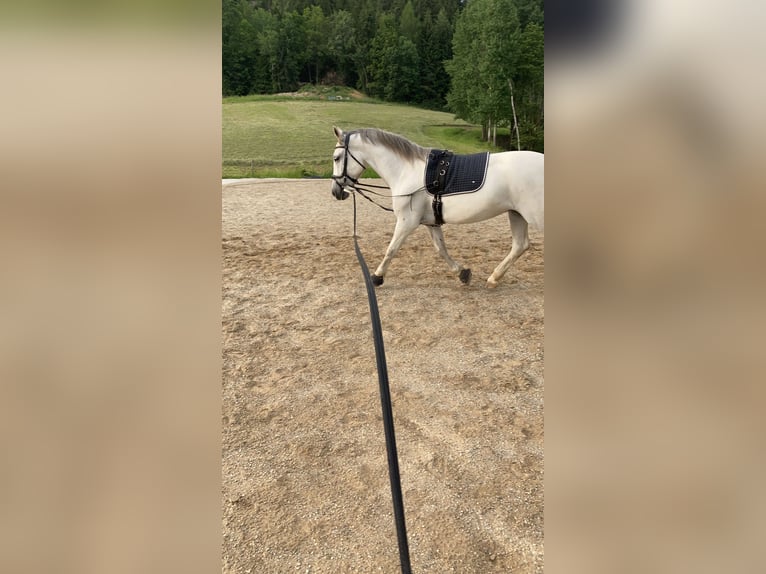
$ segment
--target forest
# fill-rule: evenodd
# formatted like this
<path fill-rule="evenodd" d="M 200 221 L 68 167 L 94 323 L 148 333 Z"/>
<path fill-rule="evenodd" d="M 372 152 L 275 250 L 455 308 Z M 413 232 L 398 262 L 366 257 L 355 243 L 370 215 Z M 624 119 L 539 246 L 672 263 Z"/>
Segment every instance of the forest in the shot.
<path fill-rule="evenodd" d="M 403 103 L 452 113 L 458 118 L 482 126 L 482 139 L 497 144 L 497 128 L 506 131 L 507 148 L 544 151 L 544 8 L 541 0 L 222 0 L 222 83 L 224 96 L 291 92 L 306 84 L 341 85 L 355 88 L 369 96 L 387 102 Z"/>

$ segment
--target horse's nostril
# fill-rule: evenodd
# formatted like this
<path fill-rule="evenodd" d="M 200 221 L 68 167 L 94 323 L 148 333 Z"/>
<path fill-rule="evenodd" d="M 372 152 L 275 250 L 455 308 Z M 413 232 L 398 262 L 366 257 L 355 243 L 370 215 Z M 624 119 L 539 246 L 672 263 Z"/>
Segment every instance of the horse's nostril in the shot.
<path fill-rule="evenodd" d="M 349 195 L 350 194 L 341 187 L 337 185 L 334 185 L 332 189 L 332 194 L 336 199 L 341 200 L 346 199 Z"/>

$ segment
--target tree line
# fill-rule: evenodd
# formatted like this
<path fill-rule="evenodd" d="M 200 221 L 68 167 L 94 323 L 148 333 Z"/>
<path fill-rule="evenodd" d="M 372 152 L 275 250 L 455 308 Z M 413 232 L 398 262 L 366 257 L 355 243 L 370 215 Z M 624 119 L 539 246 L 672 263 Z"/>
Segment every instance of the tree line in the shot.
<path fill-rule="evenodd" d="M 223 0 L 222 28 L 223 96 L 291 92 L 304 83 L 352 86 L 375 98 L 453 112 L 457 117 L 483 126 L 484 140 L 494 140 L 498 127 L 511 128 L 511 148 L 543 150 L 543 104 L 544 12 L 541 0 Z"/>

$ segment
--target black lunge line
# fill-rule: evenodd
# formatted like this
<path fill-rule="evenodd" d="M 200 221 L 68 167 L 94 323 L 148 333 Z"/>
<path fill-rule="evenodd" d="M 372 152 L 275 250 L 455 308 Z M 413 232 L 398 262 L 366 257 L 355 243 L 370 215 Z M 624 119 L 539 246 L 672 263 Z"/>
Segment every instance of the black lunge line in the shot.
<path fill-rule="evenodd" d="M 402 574 L 411 574 L 411 570 L 399 470 L 390 392 L 382 331 L 375 291 L 369 271 L 358 244 L 356 224 L 356 194 L 352 194 L 354 210 L 354 241 L 355 251 L 363 274 L 367 292 L 370 311 L 382 409 L 389 473 L 397 535 L 401 569 Z"/>

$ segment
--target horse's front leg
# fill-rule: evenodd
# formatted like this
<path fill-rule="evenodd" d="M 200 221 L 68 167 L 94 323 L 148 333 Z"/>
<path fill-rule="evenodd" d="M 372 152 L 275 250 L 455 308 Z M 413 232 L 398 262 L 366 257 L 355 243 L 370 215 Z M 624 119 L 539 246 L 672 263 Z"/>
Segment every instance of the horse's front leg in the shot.
<path fill-rule="evenodd" d="M 398 218 L 393 235 L 393 236 L 383 259 L 378 267 L 372 277 L 373 284 L 377 286 L 383 284 L 384 277 L 392 259 L 398 251 L 405 240 L 419 225 L 419 221 L 414 218 Z"/>
<path fill-rule="evenodd" d="M 459 273 L 459 277 L 462 283 L 467 284 L 470 282 L 471 274 L 471 270 L 464 267 L 452 259 L 447 250 L 443 234 L 442 228 L 438 226 L 429 226 L 428 228 L 434 245 L 437 251 L 447 263 L 451 271 L 455 273 Z"/>

